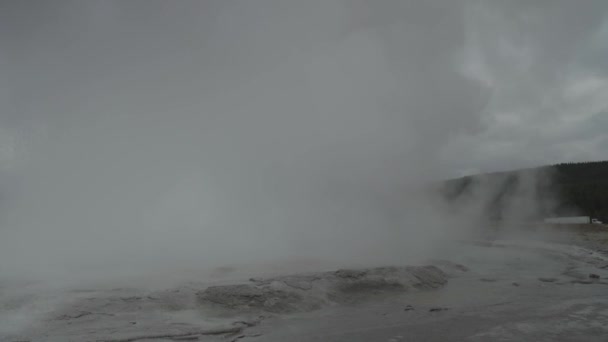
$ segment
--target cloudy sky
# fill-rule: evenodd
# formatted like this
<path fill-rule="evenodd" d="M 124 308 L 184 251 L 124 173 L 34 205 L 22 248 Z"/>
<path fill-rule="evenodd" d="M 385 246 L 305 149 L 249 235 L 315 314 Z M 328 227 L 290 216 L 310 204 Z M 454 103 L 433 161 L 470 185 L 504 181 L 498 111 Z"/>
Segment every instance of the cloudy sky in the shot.
<path fill-rule="evenodd" d="M 559 162 L 608 159 L 608 84 L 605 64 L 608 59 L 608 2 L 600 0 L 515 1 L 411 1 L 309 1 L 302 3 L 279 1 L 91 1 L 1 1 L 0 41 L 1 110 L 0 119 L 2 161 L 5 166 L 15 163 L 31 145 L 68 130 L 87 118 L 117 115 L 139 117 L 128 112 L 145 112 L 161 121 L 190 112 L 209 117 L 217 116 L 229 106 L 218 98 L 243 86 L 243 95 L 266 100 L 268 95 L 244 88 L 243 84 L 264 79 L 276 86 L 277 97 L 302 95 L 308 99 L 292 99 L 297 106 L 317 104 L 311 111 L 350 110 L 333 104 L 324 92 L 334 91 L 340 100 L 352 102 L 348 94 L 367 94 L 368 111 L 403 111 L 407 117 L 414 111 L 436 111 L 427 117 L 444 122 L 422 124 L 429 134 L 450 135 L 449 144 L 442 137 L 438 151 L 446 176 L 466 172 L 499 170 Z M 410 100 L 409 93 L 438 91 L 433 101 Z M 318 85 L 323 90 L 296 89 L 298 76 Z M 431 103 L 451 97 L 451 93 L 459 93 L 453 109 Z M 335 68 L 359 72 L 351 77 Z M 478 89 L 458 90 L 469 86 L 471 80 Z M 272 72 L 290 75 L 271 77 Z M 270 110 L 284 110 L 279 104 Z M 369 82 L 370 92 L 361 83 Z"/>
<path fill-rule="evenodd" d="M 345 232 L 370 235 L 383 248 L 395 238 L 388 233 L 382 238 L 368 227 L 394 228 L 402 203 L 394 198 L 403 185 L 483 171 L 494 171 L 562 162 L 608 159 L 608 0 L 420 0 L 242 0 L 172 1 L 0 0 L 0 226 L 4 227 L 0 249 L 9 256 L 39 248 L 63 251 L 45 259 L 60 265 L 86 255 L 109 257 L 105 242 L 112 243 L 114 256 L 121 260 L 137 255 L 163 259 L 159 246 L 178 243 L 183 257 L 200 252 L 202 240 L 209 255 L 232 255 L 228 245 L 252 252 L 276 239 L 285 250 L 324 240 L 329 249 L 340 243 Z M 32 236 L 44 241 L 30 249 Z M 348 246 L 357 251 L 359 239 Z"/>
<path fill-rule="evenodd" d="M 605 131 L 608 126 L 608 87 L 604 62 L 608 56 L 608 24 L 606 10 L 608 4 L 601 1 L 497 1 L 492 5 L 473 7 L 467 13 L 467 41 L 465 45 L 465 70 L 489 86 L 493 92 L 483 115 L 485 127 L 479 134 L 465 138 L 450 153 L 458 154 L 468 150 L 475 153 L 465 163 L 473 169 L 492 170 L 559 162 L 594 160 L 605 160 L 608 156 L 608 136 Z M 484 5 L 491 2 L 478 1 Z"/>

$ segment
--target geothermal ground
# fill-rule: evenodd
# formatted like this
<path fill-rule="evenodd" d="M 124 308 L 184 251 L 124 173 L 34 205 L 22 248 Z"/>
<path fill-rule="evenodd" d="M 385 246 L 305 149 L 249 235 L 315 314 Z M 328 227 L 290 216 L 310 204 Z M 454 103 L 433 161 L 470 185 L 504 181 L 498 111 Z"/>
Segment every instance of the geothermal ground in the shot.
<path fill-rule="evenodd" d="M 53 286 L 4 280 L 1 291 L 0 341 L 278 341 L 606 341 L 608 333 L 608 259 L 604 255 L 604 243 L 608 237 L 608 228 L 583 228 L 555 231 L 521 239 L 445 242 L 441 247 L 443 257 L 412 265 L 385 265 L 338 269 L 307 262 L 294 263 L 296 272 L 289 272 L 289 267 L 246 267 L 247 273 L 238 267 L 219 268 L 195 281 L 172 282 L 171 275 L 163 282 L 150 278 L 148 287 L 140 280 L 121 284 L 97 282 L 75 287 Z"/>

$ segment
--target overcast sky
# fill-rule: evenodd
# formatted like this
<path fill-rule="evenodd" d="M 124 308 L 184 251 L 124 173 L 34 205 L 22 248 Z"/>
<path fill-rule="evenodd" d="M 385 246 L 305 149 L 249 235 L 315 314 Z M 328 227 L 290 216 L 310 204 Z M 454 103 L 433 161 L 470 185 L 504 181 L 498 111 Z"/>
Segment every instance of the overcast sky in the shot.
<path fill-rule="evenodd" d="M 449 109 L 424 103 L 421 110 L 441 111 L 440 115 L 429 115 L 429 120 L 445 120 L 446 126 L 428 133 L 451 136 L 450 142 L 437 147 L 445 174 L 449 176 L 467 172 L 500 170 L 560 162 L 608 159 L 608 61 L 608 2 L 602 0 L 500 1 L 429 1 L 423 6 L 421 1 L 178 1 L 2 1 L 0 13 L 1 158 L 5 167 L 16 162 L 27 149 L 26 144 L 43 143 L 49 134 L 61 134 L 81 118 L 117 115 L 117 111 L 147 111 L 150 117 L 178 118 L 182 112 L 196 112 L 203 116 L 215 116 L 213 108 L 227 107 L 216 98 L 239 86 L 282 68 L 302 68 L 301 73 L 324 86 L 347 99 L 349 90 L 330 89 L 342 82 L 370 82 L 373 87 L 400 87 L 395 91 L 369 95 L 368 101 L 380 102 L 379 96 L 388 97 L 387 111 L 409 110 L 407 94 L 417 92 L 416 83 L 435 82 L 418 88 L 422 91 L 456 92 L 469 79 L 479 83 L 461 102 Z M 323 68 L 365 66 L 367 74 L 345 80 L 336 75 L 304 69 L 316 62 Z M 387 61 L 389 68 L 367 66 L 377 57 Z M 323 95 L 293 91 L 314 101 L 323 101 Z M 280 77 L 275 81 L 284 83 L 283 89 L 291 87 L 292 77 Z M 446 86 L 438 84 L 453 81 L 452 72 L 466 76 Z M 321 103 L 316 110 L 337 110 L 330 105 Z M 365 93 L 364 86 L 358 86 L 352 93 Z M 300 106 L 308 102 L 304 98 L 293 102 Z M 370 111 L 378 110 L 375 105 L 367 105 Z M 255 91 L 244 92 L 255 99 Z M 444 60 L 430 64 L 427 59 Z"/>
<path fill-rule="evenodd" d="M 492 95 L 483 115 L 485 128 L 477 135 L 464 138 L 448 153 L 460 155 L 466 150 L 475 151 L 459 167 L 472 169 L 493 170 L 550 163 L 591 160 L 604 160 L 608 158 L 608 111 L 608 90 L 606 62 L 608 55 L 608 24 L 606 12 L 608 3 L 601 1 L 495 1 L 495 6 L 473 7 L 467 14 L 467 34 L 465 70 L 487 84 L 492 90 Z"/>

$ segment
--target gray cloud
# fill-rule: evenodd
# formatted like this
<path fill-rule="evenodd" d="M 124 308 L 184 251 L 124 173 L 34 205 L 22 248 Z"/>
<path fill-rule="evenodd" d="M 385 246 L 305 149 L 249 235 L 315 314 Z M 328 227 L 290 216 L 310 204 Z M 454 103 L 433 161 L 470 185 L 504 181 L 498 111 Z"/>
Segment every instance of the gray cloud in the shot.
<path fill-rule="evenodd" d="M 458 155 L 467 150 L 473 153 L 475 161 L 464 161 L 462 167 L 477 171 L 508 169 L 558 162 L 606 159 L 608 155 L 597 143 L 606 129 L 606 124 L 602 123 L 608 103 L 605 99 L 608 91 L 604 70 L 600 63 L 606 59 L 605 43 L 601 38 L 605 33 L 607 4 L 602 1 L 588 1 L 576 3 L 566 1 L 548 2 L 537 1 L 517 2 L 470 2 L 467 22 L 468 40 L 464 63 L 466 72 L 492 87 L 492 97 L 484 114 L 485 130 L 477 136 L 463 138 L 460 148 L 452 146 L 449 155 Z"/>

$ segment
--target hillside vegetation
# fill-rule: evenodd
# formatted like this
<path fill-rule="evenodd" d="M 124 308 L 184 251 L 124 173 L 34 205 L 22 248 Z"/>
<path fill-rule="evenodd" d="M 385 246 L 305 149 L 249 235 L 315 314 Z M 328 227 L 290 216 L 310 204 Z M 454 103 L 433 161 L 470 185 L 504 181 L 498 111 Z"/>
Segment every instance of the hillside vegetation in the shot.
<path fill-rule="evenodd" d="M 446 181 L 442 186 L 442 193 L 449 203 L 457 205 L 477 200 L 481 205 L 484 213 L 491 219 L 502 219 L 515 213 L 523 220 L 533 220 L 551 216 L 586 215 L 598 218 L 604 222 L 608 222 L 608 161 L 567 163 L 522 170 L 475 175 Z"/>

